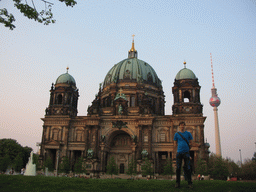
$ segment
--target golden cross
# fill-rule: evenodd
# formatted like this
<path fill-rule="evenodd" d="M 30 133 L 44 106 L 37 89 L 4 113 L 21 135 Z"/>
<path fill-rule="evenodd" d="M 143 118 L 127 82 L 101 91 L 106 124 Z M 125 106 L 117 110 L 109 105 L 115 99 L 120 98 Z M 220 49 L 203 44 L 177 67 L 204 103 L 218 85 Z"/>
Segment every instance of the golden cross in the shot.
<path fill-rule="evenodd" d="M 133 33 L 132 38 L 133 36 L 133 40 L 134 42 L 134 37 L 135 35 Z"/>

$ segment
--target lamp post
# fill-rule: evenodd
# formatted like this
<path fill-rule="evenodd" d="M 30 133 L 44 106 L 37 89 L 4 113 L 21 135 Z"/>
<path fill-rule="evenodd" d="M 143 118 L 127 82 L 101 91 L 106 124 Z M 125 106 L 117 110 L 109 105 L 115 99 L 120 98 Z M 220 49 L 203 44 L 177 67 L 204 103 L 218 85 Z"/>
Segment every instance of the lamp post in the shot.
<path fill-rule="evenodd" d="M 239 149 L 240 153 L 240 158 L 241 166 L 242 168 L 242 160 L 241 149 Z"/>

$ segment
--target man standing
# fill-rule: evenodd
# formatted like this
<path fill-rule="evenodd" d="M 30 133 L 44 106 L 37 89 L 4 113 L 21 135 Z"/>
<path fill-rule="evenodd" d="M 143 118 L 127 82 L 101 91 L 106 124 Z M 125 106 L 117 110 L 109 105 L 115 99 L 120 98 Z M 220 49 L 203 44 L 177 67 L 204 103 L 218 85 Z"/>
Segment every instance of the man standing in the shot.
<path fill-rule="evenodd" d="M 188 182 L 188 187 L 190 188 L 194 188 L 192 187 L 191 174 L 190 160 L 189 147 L 189 143 L 193 138 L 190 132 L 185 131 L 185 122 L 180 122 L 179 125 L 179 132 L 175 133 L 174 138 L 174 145 L 175 149 L 177 148 L 176 162 L 177 167 L 176 170 L 176 183 L 175 187 L 178 188 L 180 187 L 180 176 L 181 172 L 182 160 L 184 160 L 184 172 L 187 178 Z M 177 147 L 177 143 L 178 145 L 178 149 Z"/>

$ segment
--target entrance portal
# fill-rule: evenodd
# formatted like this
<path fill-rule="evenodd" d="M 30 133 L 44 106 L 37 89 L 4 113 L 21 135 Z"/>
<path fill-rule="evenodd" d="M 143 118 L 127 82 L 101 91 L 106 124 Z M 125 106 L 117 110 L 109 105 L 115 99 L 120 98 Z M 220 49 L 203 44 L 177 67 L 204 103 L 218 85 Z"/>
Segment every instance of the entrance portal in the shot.
<path fill-rule="evenodd" d="M 123 174 L 124 172 L 125 174 L 125 168 L 127 168 L 129 163 L 132 159 L 132 151 L 131 147 L 132 141 L 130 135 L 123 131 L 119 131 L 112 134 L 114 134 L 111 141 L 110 145 L 111 149 L 110 149 L 108 157 L 108 161 L 113 157 L 115 160 L 115 162 L 119 169 L 119 173 Z"/>
<path fill-rule="evenodd" d="M 124 164 L 122 162 L 120 165 L 120 174 L 123 174 L 124 172 Z"/>

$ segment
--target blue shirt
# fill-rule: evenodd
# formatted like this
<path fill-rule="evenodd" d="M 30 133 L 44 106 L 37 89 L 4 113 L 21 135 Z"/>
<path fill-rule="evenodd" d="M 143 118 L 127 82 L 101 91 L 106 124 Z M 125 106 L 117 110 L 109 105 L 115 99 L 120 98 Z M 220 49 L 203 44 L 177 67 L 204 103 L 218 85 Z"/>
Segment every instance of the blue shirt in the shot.
<path fill-rule="evenodd" d="M 178 147 L 177 151 L 178 153 L 182 153 L 189 152 L 189 147 L 186 141 L 177 133 L 175 133 L 174 137 L 174 141 L 177 141 Z M 184 133 L 180 132 L 179 132 L 188 142 L 189 144 L 189 141 L 193 139 L 193 138 L 190 132 L 185 131 Z"/>

